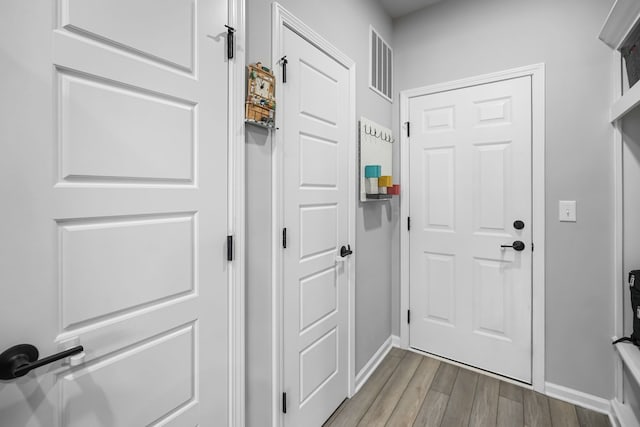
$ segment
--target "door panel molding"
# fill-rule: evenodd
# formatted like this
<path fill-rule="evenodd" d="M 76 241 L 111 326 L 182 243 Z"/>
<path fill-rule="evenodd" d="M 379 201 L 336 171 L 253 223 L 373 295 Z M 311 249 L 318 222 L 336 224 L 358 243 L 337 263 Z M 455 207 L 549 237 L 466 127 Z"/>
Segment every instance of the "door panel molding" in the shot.
<path fill-rule="evenodd" d="M 272 160 L 272 337 L 272 427 L 284 425 L 284 415 L 281 410 L 284 375 L 283 306 L 283 251 L 281 240 L 284 213 L 283 200 L 283 179 L 282 166 L 284 162 L 282 149 L 283 141 L 283 132 L 274 132 L 271 137 L 274 138 Z M 351 190 L 356 188 L 356 90 L 356 63 L 278 3 L 274 2 L 272 8 L 272 62 L 277 81 L 282 82 L 281 68 L 279 64 L 280 58 L 285 55 L 283 42 L 285 27 L 303 38 L 347 69 L 349 74 L 349 88 L 348 167 L 348 238 L 352 245 L 356 240 L 356 192 Z M 354 394 L 355 386 L 355 253 L 344 263 L 347 269 L 348 297 L 348 398 Z M 282 99 L 282 84 L 276 84 L 276 99 Z M 282 128 L 282 115 L 276 115 L 276 127 Z"/>
<path fill-rule="evenodd" d="M 412 98 L 458 89 L 527 76 L 531 76 L 532 92 L 532 225 L 532 240 L 536 246 L 532 254 L 532 384 L 534 391 L 545 392 L 545 343 L 544 324 L 545 272 L 544 268 L 545 252 L 545 165 L 545 64 L 541 63 L 528 66 L 427 86 L 407 90 L 400 92 L 400 123 L 406 123 L 409 119 L 409 103 Z M 410 232 L 404 222 L 400 228 L 400 276 L 400 313 L 406 313 L 409 307 L 409 282 Z M 401 199 L 400 214 L 403 222 L 410 216 L 409 185 L 409 146 L 411 138 L 401 131 L 401 150 L 401 183 L 404 195 Z M 400 344 L 402 348 L 409 348 L 409 324 L 402 318 L 400 326 Z"/>

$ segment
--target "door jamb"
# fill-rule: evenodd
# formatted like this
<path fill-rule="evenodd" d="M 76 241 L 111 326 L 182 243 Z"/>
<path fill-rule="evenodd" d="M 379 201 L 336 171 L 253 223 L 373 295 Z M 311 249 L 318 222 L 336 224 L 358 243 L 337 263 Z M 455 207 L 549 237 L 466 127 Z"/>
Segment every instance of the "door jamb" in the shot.
<path fill-rule="evenodd" d="M 350 92 L 348 154 L 348 187 L 349 191 L 348 210 L 348 230 L 349 241 L 355 245 L 356 241 L 356 90 L 356 66 L 355 62 L 278 3 L 274 2 L 272 8 L 272 29 L 271 48 L 273 69 L 277 82 L 281 82 L 279 60 L 284 55 L 283 36 L 285 27 L 293 31 L 335 60 L 349 71 Z M 282 155 L 283 135 L 275 130 L 272 149 L 272 333 L 272 426 L 283 426 L 284 418 L 281 409 L 281 394 L 283 387 L 284 372 L 283 359 L 283 285 L 282 281 L 283 257 L 280 237 L 283 224 L 283 196 Z M 354 394 L 355 385 L 355 253 L 344 263 L 347 270 L 348 292 L 348 398 Z M 276 114 L 276 128 L 283 128 L 282 115 Z M 281 85 L 276 83 L 276 99 L 282 100 Z"/>
<path fill-rule="evenodd" d="M 245 0 L 228 0 L 228 25 L 235 29 L 235 54 L 233 59 L 228 61 L 228 118 L 227 129 L 228 152 L 227 227 L 228 235 L 233 236 L 233 261 L 228 262 L 228 351 L 228 413 L 229 425 L 243 427 L 245 423 L 245 376 L 246 370 L 245 359 L 245 226 L 246 207 L 245 202 L 245 149 L 244 100 L 246 36 L 245 31 Z"/>
<path fill-rule="evenodd" d="M 405 90 L 400 93 L 400 123 L 404 125 L 409 119 L 409 103 L 411 98 L 504 80 L 527 76 L 531 76 L 532 91 L 532 241 L 536 244 L 532 256 L 532 386 L 535 391 L 544 392 L 545 386 L 545 220 L 545 63 L 532 65 L 463 79 L 449 82 Z M 410 138 L 406 136 L 406 132 L 401 132 L 401 183 L 404 195 L 401 199 L 400 213 L 401 219 L 400 242 L 400 276 L 400 313 L 406 313 L 409 308 L 409 243 L 410 233 L 407 229 L 407 218 L 410 214 L 409 205 L 409 149 Z M 400 347 L 409 349 L 409 324 L 405 321 L 401 321 L 400 330 Z"/>

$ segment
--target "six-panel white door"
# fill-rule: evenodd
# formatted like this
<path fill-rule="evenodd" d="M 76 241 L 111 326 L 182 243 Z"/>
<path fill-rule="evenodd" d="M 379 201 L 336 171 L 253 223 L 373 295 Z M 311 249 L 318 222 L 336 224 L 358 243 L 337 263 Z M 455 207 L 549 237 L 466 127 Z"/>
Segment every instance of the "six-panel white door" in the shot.
<path fill-rule="evenodd" d="M 531 151 L 531 77 L 523 77 L 412 98 L 410 102 L 411 137 L 410 142 L 410 307 L 411 311 L 410 346 L 434 354 L 529 383 L 531 379 L 531 264 L 532 260 Z M 526 247 L 521 251 L 500 247 L 520 240 Z M 518 220 L 524 223 L 524 229 L 517 229 L 513 223 Z"/>
<path fill-rule="evenodd" d="M 352 267 L 349 257 L 339 258 L 340 246 L 348 244 L 348 189 L 349 92 L 349 73 L 347 69 L 302 37 L 285 27 L 284 32 L 284 51 L 288 58 L 287 82 L 282 85 L 283 100 L 278 104 L 282 106 L 284 140 L 283 193 L 284 225 L 287 229 L 287 248 L 283 249 L 284 309 L 284 390 L 287 394 L 287 413 L 284 419 L 286 427 L 320 426 L 348 395 L 348 269 Z"/>
<path fill-rule="evenodd" d="M 11 0 L 3 3 L 0 24 L 1 75 L 0 84 L 0 193 L 3 197 L 0 226 L 0 280 L 2 291 L 0 311 L 0 351 L 19 343 L 33 343 L 44 357 L 79 343 L 86 348 L 85 362 L 75 368 L 60 362 L 38 369 L 20 379 L 0 383 L 0 426 L 57 427 L 172 425 L 179 426 L 227 426 L 228 401 L 227 280 L 224 246 L 227 224 L 227 72 L 225 30 L 228 3 L 224 0 Z"/>

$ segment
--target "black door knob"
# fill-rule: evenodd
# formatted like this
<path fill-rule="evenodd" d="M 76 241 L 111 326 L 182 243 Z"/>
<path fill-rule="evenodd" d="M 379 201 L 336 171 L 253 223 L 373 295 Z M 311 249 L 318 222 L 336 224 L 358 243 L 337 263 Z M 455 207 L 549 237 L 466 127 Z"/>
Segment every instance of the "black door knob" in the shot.
<path fill-rule="evenodd" d="M 340 255 L 341 257 L 345 257 L 352 254 L 353 252 L 350 247 L 350 245 L 346 246 L 348 247 L 342 246 L 340 250 Z"/>
<path fill-rule="evenodd" d="M 515 229 L 520 230 L 524 228 L 525 227 L 525 223 L 524 222 L 520 220 L 516 220 L 515 222 L 514 220 L 513 226 Z"/>
<path fill-rule="evenodd" d="M 501 245 L 501 248 L 512 248 L 517 251 L 523 251 L 525 248 L 525 244 L 521 241 L 515 240 L 512 245 Z"/>

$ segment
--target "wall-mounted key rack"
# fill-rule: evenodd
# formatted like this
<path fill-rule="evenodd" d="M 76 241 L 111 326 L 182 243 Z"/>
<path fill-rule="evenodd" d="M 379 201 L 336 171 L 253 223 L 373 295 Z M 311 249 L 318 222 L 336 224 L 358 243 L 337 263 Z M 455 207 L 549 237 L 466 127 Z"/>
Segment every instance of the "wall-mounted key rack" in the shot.
<path fill-rule="evenodd" d="M 393 195 L 399 195 L 399 185 L 394 185 L 392 169 L 393 153 L 392 149 L 395 139 L 391 130 L 363 117 L 360 120 L 360 201 L 386 200 L 391 199 Z"/>

